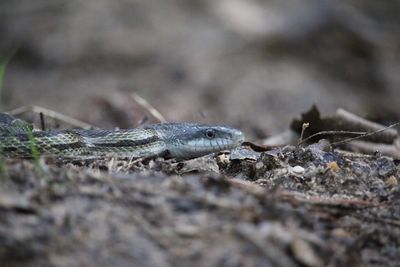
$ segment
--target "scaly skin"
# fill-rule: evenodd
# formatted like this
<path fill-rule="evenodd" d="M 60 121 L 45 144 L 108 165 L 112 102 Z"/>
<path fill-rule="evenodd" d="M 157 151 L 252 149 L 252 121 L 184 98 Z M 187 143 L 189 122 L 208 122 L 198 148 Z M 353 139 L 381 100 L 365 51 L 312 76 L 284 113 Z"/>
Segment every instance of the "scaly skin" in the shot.
<path fill-rule="evenodd" d="M 240 145 L 244 140 L 244 136 L 241 131 L 231 127 L 189 123 L 168 123 L 149 125 L 142 128 L 117 130 L 67 130 L 45 131 L 33 131 L 29 123 L 14 118 L 4 113 L 0 113 L 0 153 L 9 157 L 32 157 L 32 142 L 40 154 L 45 155 L 64 157 L 114 156 L 119 157 L 148 157 L 160 155 L 166 155 L 180 159 L 194 158 L 223 150 L 231 149 Z"/>

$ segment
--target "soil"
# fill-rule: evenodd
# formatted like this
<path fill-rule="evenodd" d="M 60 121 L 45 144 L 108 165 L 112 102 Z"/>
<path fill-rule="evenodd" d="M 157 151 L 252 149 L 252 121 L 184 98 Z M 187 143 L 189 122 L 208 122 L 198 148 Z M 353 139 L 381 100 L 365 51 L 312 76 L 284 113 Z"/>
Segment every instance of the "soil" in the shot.
<path fill-rule="evenodd" d="M 400 237 L 400 219 L 398 178 L 400 173 L 399 162 L 387 157 L 321 150 L 316 144 L 306 147 L 286 147 L 267 152 L 258 153 L 243 147 L 232 152 L 180 162 L 162 159 L 136 160 L 107 159 L 91 161 L 70 161 L 45 158 L 35 162 L 9 159 L 4 162 L 2 168 L 0 207 L 0 261 L 3 266 L 198 266 L 398 266 Z"/>

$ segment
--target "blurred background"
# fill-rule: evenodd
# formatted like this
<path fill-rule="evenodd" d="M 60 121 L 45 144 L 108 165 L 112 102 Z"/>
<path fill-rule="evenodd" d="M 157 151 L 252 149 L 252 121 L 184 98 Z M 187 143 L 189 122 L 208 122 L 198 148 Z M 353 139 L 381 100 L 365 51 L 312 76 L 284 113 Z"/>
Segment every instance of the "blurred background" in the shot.
<path fill-rule="evenodd" d="M 72 0 L 1 0 L 0 5 L 0 62 L 4 62 L 11 57 L 6 68 L 1 95 L 1 110 L 8 110 L 25 105 L 40 105 L 85 121 L 101 123 L 98 110 L 107 99 L 124 102 L 124 95 L 136 93 L 153 105 L 170 121 L 183 121 L 218 122 L 240 127 L 255 137 L 263 137 L 286 129 L 292 119 L 315 103 L 323 113 L 330 113 L 341 107 L 371 119 L 386 122 L 400 119 L 400 1 L 352 0 L 325 1 L 319 0 L 90 0 L 83 1 Z"/>

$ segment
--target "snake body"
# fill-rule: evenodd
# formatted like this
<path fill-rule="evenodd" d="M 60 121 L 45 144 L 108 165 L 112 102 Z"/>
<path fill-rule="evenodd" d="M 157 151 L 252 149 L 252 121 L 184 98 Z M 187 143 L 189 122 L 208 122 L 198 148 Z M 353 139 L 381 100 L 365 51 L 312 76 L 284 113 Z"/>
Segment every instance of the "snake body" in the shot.
<path fill-rule="evenodd" d="M 142 128 L 113 130 L 104 130 L 94 129 L 90 130 L 76 129 L 42 131 L 36 130 L 28 123 L 4 113 L 0 113 L 0 154 L 10 157 L 32 157 L 33 149 L 41 155 L 47 155 L 65 157 L 112 156 L 119 157 L 147 157 L 163 155 L 181 159 L 197 157 L 223 150 L 230 149 L 240 145 L 244 140 L 244 136 L 241 131 L 232 127 L 190 123 L 166 123 L 147 125 Z"/>

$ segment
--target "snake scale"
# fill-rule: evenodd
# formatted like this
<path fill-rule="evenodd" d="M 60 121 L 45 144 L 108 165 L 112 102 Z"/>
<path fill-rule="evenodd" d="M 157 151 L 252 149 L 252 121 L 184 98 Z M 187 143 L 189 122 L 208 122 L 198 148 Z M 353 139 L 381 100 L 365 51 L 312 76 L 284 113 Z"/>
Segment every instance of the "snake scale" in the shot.
<path fill-rule="evenodd" d="M 4 113 L 0 113 L 0 154 L 9 157 L 22 157 L 27 158 L 32 157 L 33 149 L 42 155 L 65 157 L 115 156 L 116 157 L 139 157 L 166 156 L 181 159 L 193 158 L 239 146 L 244 140 L 244 136 L 241 131 L 231 127 L 190 123 L 165 123 L 148 125 L 141 128 L 114 130 L 105 130 L 93 129 L 89 130 L 75 129 L 42 131 L 33 129 L 32 125 L 25 121 L 16 118 Z"/>

